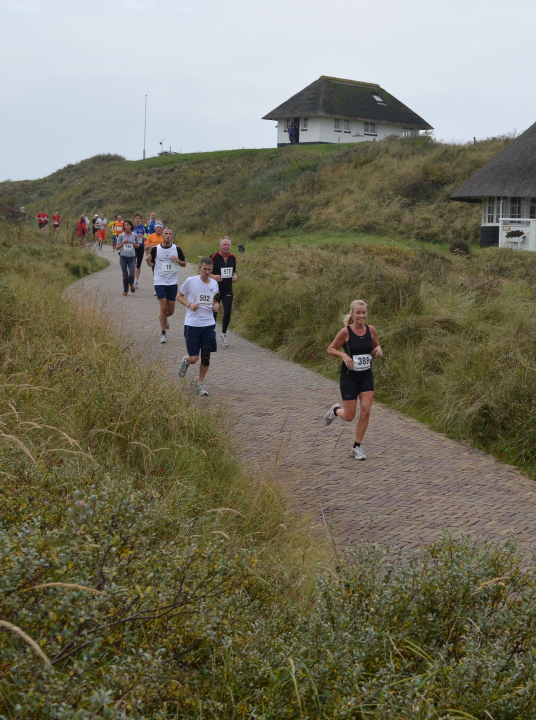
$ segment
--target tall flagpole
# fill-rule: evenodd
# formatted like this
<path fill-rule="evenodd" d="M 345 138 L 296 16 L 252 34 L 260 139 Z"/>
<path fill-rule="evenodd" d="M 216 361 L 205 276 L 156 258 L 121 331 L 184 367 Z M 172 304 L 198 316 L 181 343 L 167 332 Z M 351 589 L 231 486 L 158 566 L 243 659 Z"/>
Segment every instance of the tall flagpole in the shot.
<path fill-rule="evenodd" d="M 146 155 L 146 149 L 145 151 L 146 141 L 146 121 L 147 101 L 147 93 L 145 96 L 145 109 L 144 130 L 144 142 L 143 155 L 143 159 L 145 159 Z"/>

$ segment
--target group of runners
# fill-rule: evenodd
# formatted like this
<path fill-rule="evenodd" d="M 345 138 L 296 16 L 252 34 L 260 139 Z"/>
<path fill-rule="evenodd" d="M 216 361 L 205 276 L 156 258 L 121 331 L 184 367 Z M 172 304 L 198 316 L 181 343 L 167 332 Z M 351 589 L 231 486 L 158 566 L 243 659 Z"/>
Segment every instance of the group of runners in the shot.
<path fill-rule="evenodd" d="M 102 250 L 107 230 L 110 231 L 113 251 L 119 254 L 124 297 L 138 289 L 143 259 L 153 271 L 154 293 L 159 302 L 160 342 L 165 343 L 177 300 L 186 307 L 184 332 L 187 354 L 183 357 L 178 373 L 180 378 L 184 378 L 190 366 L 201 360 L 196 390 L 200 396 L 209 396 L 204 384 L 210 364 L 211 354 L 217 351 L 216 320 L 222 306 L 223 312 L 220 340 L 224 349 L 229 347 L 227 332 L 231 318 L 233 299 L 233 284 L 237 281 L 236 258 L 231 252 L 231 240 L 223 236 L 218 252 L 201 259 L 198 274 L 188 278 L 179 286 L 179 268 L 187 266 L 184 252 L 174 242 L 174 231 L 162 223 L 153 211 L 144 223 L 141 213 L 135 213 L 133 222 L 118 215 L 108 222 L 103 213 L 95 215 L 91 222 L 94 239 Z M 366 457 L 361 445 L 368 426 L 374 397 L 374 379 L 371 363 L 373 356 L 381 358 L 383 354 L 375 327 L 366 323 L 368 306 L 362 299 L 351 302 L 349 314 L 343 318 L 344 327 L 337 334 L 327 351 L 330 355 L 341 359 L 340 378 L 341 401 L 334 402 L 324 417 L 325 424 L 330 426 L 337 418 L 349 423 L 356 417 L 358 398 L 360 411 L 355 438 L 349 457 L 364 461 Z M 85 236 L 91 223 L 86 213 L 82 213 L 77 224 L 77 232 Z M 47 230 L 49 216 L 43 210 L 37 217 L 40 229 Z M 52 218 L 54 231 L 60 228 L 61 216 L 57 211 Z"/>
<path fill-rule="evenodd" d="M 46 210 L 42 210 L 41 212 L 37 214 L 36 218 L 38 222 L 39 229 L 43 231 L 47 231 L 49 226 L 49 217 Z M 53 232 L 59 231 L 61 223 L 61 215 L 57 210 L 52 217 L 52 224 Z"/>
<path fill-rule="evenodd" d="M 231 240 L 227 237 L 222 238 L 217 252 L 201 259 L 198 274 L 188 278 L 179 286 L 179 267 L 186 267 L 186 258 L 181 248 L 175 243 L 173 230 L 157 219 L 155 213 L 151 213 L 150 219 L 143 223 L 141 214 L 135 213 L 133 222 L 118 216 L 111 223 L 113 251 L 118 252 L 123 284 L 123 297 L 134 294 L 139 287 L 139 279 L 143 261 L 153 270 L 154 294 L 159 302 L 160 343 L 167 343 L 167 332 L 170 328 L 170 319 L 174 314 L 177 301 L 186 307 L 184 322 L 184 332 L 187 354 L 183 357 L 178 373 L 180 378 L 184 378 L 190 366 L 200 361 L 199 378 L 196 384 L 196 392 L 202 396 L 209 396 L 204 384 L 210 364 L 211 353 L 217 352 L 216 321 L 221 306 L 223 306 L 222 328 L 219 338 L 224 349 L 229 347 L 227 331 L 231 318 L 233 298 L 233 284 L 237 281 L 236 258 L 231 252 Z"/>

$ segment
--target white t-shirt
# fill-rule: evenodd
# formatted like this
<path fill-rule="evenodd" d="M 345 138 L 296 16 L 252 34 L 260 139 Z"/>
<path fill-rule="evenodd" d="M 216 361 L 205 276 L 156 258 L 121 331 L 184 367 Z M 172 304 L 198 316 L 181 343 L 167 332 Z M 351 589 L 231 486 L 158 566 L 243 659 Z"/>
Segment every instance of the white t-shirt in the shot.
<path fill-rule="evenodd" d="M 187 279 L 179 289 L 179 290 L 191 304 L 202 302 L 197 311 L 192 311 L 187 307 L 184 324 L 196 327 L 202 327 L 215 325 L 214 315 L 212 309 L 212 304 L 215 294 L 218 293 L 218 284 L 215 280 L 210 279 L 209 283 L 205 283 L 201 280 L 198 274 Z"/>
<path fill-rule="evenodd" d="M 179 264 L 169 259 L 173 256 L 178 259 L 176 246 L 173 244 L 168 248 L 163 248 L 161 244 L 156 247 L 156 255 L 154 265 L 154 285 L 176 285 L 178 281 Z"/>
<path fill-rule="evenodd" d="M 97 218 L 96 223 L 97 229 L 105 230 L 107 226 L 107 220 L 105 219 Z"/>

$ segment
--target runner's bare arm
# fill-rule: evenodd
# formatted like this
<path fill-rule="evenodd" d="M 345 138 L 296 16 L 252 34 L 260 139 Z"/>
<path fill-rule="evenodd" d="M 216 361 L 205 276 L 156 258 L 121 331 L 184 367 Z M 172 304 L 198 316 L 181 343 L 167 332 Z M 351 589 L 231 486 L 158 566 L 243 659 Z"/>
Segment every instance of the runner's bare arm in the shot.
<path fill-rule="evenodd" d="M 383 352 L 378 339 L 376 329 L 372 326 L 368 325 L 370 330 L 373 342 L 373 351 L 376 357 L 383 357 Z"/>
<path fill-rule="evenodd" d="M 194 312 L 198 310 L 199 306 L 199 304 L 195 303 L 189 303 L 187 299 L 183 293 L 179 292 L 177 297 L 177 301 Z"/>
<path fill-rule="evenodd" d="M 346 328 L 341 329 L 327 350 L 328 354 L 338 358 L 342 359 L 348 369 L 353 370 L 353 359 L 347 353 L 343 352 L 339 349 L 348 341 L 349 337 L 348 329 Z"/>
<path fill-rule="evenodd" d="M 237 276 L 236 272 L 234 272 L 232 278 L 232 282 L 236 282 L 237 280 Z"/>
<path fill-rule="evenodd" d="M 221 275 L 219 275 L 211 274 L 210 277 L 218 282 L 221 282 L 222 280 L 222 279 Z"/>

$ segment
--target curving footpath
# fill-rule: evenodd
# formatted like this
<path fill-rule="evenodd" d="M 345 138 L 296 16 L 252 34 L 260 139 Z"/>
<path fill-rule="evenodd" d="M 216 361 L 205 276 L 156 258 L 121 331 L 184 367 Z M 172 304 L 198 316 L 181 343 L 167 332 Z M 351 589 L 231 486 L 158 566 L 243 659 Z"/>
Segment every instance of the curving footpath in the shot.
<path fill-rule="evenodd" d="M 392 549 L 412 549 L 438 538 L 445 529 L 457 535 L 469 533 L 482 539 L 501 539 L 518 534 L 522 549 L 528 550 L 536 539 L 536 488 L 533 482 L 513 468 L 432 431 L 425 426 L 375 402 L 364 446 L 368 459 L 360 463 L 348 457 L 355 429 L 355 421 L 347 425 L 337 420 L 328 428 L 322 421 L 328 405 L 340 398 L 337 384 L 229 331 L 230 349 L 219 347 L 204 385 L 211 395 L 196 402 L 222 403 L 237 419 L 235 430 L 236 445 L 246 465 L 260 478 L 276 480 L 284 486 L 294 506 L 310 513 L 322 527 L 329 519 L 337 544 L 348 544 L 364 538 Z M 102 254 L 112 262 L 108 268 L 79 282 L 76 287 L 111 304 L 119 329 L 147 362 L 164 361 L 173 380 L 180 382 L 176 371 L 185 352 L 183 333 L 184 307 L 177 303 L 166 345 L 159 344 L 158 303 L 153 296 L 152 273 L 145 264 L 142 270 L 139 291 L 123 299 L 118 257 L 106 245 Z M 180 270 L 179 282 L 194 273 L 191 265 Z M 186 378 L 188 388 L 197 377 L 197 369 L 190 369 Z"/>

